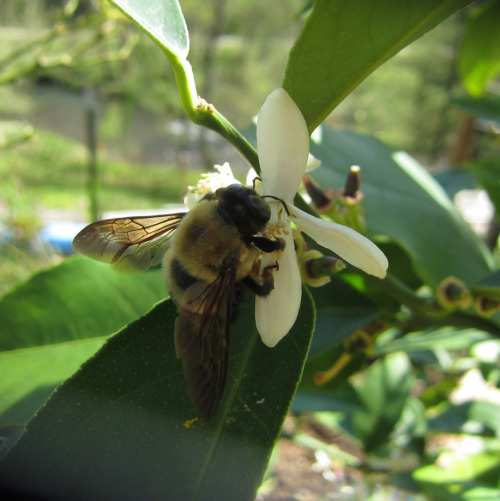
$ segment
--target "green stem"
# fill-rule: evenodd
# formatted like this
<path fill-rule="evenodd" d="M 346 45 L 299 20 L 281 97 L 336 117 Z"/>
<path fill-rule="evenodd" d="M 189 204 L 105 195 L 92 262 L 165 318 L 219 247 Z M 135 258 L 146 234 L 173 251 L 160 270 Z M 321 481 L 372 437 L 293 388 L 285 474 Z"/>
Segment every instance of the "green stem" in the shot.
<path fill-rule="evenodd" d="M 257 152 L 255 149 L 246 139 L 223 115 L 210 105 L 211 111 L 207 113 L 200 110 L 197 123 L 217 132 L 236 148 L 260 176 L 261 171 Z"/>
<path fill-rule="evenodd" d="M 173 67 L 183 107 L 189 119 L 196 124 L 210 129 L 216 132 L 224 138 L 238 150 L 260 176 L 261 172 L 258 155 L 256 150 L 238 130 L 212 105 L 207 103 L 198 96 L 197 90 L 191 65 L 187 60 L 178 58 L 170 52 L 165 50 L 165 53 Z M 301 196 L 297 194 L 295 198 L 294 203 L 301 209 L 313 215 L 318 216 L 310 205 L 305 202 Z"/>
<path fill-rule="evenodd" d="M 217 111 L 213 105 L 207 103 L 199 97 L 196 88 L 194 77 L 190 63 L 186 60 L 175 57 L 171 52 L 164 51 L 172 65 L 179 91 L 182 104 L 188 118 L 194 123 L 205 127 L 215 131 L 235 147 L 250 164 L 259 175 L 260 173 L 260 166 L 257 153 L 255 149 L 244 137 L 221 113 Z"/>

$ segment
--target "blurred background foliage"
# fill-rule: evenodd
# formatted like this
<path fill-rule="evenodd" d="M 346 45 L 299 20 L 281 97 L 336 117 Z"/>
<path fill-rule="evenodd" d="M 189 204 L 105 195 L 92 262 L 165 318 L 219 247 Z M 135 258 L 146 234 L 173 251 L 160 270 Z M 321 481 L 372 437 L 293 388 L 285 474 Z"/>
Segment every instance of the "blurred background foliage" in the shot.
<path fill-rule="evenodd" d="M 53 222 L 83 223 L 113 211 L 156 210 L 181 202 L 187 187 L 213 164 L 229 161 L 235 171 L 244 177 L 248 165 L 224 142 L 210 131 L 201 131 L 185 119 L 172 71 L 160 49 L 105 0 L 3 0 L 0 32 L 0 293 L 5 293 L 35 272 L 62 260 L 62 253 L 48 244 L 43 232 Z M 314 451 L 317 465 L 324 452 L 323 477 L 333 474 L 339 483 L 351 484 L 339 464 L 387 480 L 417 495 L 414 481 L 419 481 L 431 499 L 488 499 L 499 494 L 499 345 L 490 330 L 465 326 L 408 326 L 400 331 L 373 322 L 377 306 L 404 323 L 407 311 L 373 294 L 371 282 L 346 274 L 345 280 L 312 292 L 318 308 L 318 336 L 313 345 L 302 386 L 291 409 L 300 417 L 284 427 L 292 442 Z M 500 2 L 478 3 L 460 11 L 395 56 L 360 84 L 324 123 L 335 129 L 370 135 L 418 159 L 458 203 L 465 198 L 463 213 L 498 260 L 498 225 L 495 217 L 500 209 L 498 147 L 499 118 L 498 39 L 494 34 Z M 197 0 L 185 0 L 181 3 L 191 37 L 190 61 L 195 70 L 199 92 L 239 128 L 247 127 L 269 91 L 281 85 L 289 52 L 302 27 L 310 5 L 302 0 L 284 0 L 273 3 L 250 0 L 206 0 L 201 10 Z M 425 296 L 429 291 L 415 272 L 406 251 L 392 242 L 383 244 L 395 273 L 410 288 Z M 337 360 L 337 377 L 321 392 L 312 383 L 316 369 Z M 341 188 L 340 169 L 317 173 L 317 180 L 328 186 Z M 321 338 L 321 322 L 338 322 L 335 345 Z M 70 357 L 68 374 L 96 348 L 102 338 L 96 337 L 96 345 Z M 102 330 L 101 337 L 135 318 L 122 310 L 116 322 Z M 32 300 L 21 285 L 1 306 L 9 312 L 10 300 Z M 475 285 L 477 291 L 498 291 L 498 275 Z M 491 47 L 490 64 L 478 69 L 473 66 L 484 47 Z M 150 275 L 152 297 L 162 296 L 161 277 Z M 468 401 L 460 391 L 488 394 L 487 402 Z M 342 450 L 326 441 L 341 440 L 339 429 L 349 437 Z M 380 357 L 363 372 L 348 380 L 370 357 Z M 325 297 L 339 296 L 341 318 Z M 370 325 L 368 349 L 363 334 L 350 335 Z M 134 314 L 147 312 L 148 304 L 134 305 Z M 48 388 L 59 381 L 46 374 Z M 44 274 L 36 276 L 45 292 Z M 451 465 L 444 480 L 442 465 Z M 484 3 L 490 14 L 479 16 Z M 465 479 L 460 475 L 465 468 L 472 473 Z M 498 308 L 498 298 L 486 307 Z M 331 136 L 330 141 L 343 141 L 341 136 Z M 412 480 L 408 472 L 418 467 Z M 465 384 L 476 376 L 473 386 Z M 464 188 L 482 191 L 463 192 Z"/>

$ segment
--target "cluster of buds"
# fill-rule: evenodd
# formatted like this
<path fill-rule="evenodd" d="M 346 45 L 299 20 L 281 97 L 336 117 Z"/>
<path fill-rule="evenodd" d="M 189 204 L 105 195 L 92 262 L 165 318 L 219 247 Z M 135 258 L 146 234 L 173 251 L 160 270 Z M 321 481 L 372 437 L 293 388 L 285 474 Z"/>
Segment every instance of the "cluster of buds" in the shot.
<path fill-rule="evenodd" d="M 436 297 L 440 306 L 447 310 L 466 309 L 472 306 L 475 310 L 477 314 L 483 317 L 490 317 L 500 310 L 500 294 L 497 287 L 487 287 L 475 286 L 469 287 L 462 281 L 454 277 L 447 277 L 436 287 Z"/>
<path fill-rule="evenodd" d="M 350 170 L 343 189 L 335 190 L 328 188 L 322 188 L 315 184 L 309 176 L 305 175 L 303 179 L 303 183 L 306 190 L 312 201 L 314 207 L 318 213 L 328 217 L 333 221 L 348 226 L 361 233 L 364 233 L 366 229 L 366 223 L 363 210 L 360 205 L 363 200 L 363 194 L 360 190 L 361 178 L 361 170 L 359 166 L 351 166 Z"/>

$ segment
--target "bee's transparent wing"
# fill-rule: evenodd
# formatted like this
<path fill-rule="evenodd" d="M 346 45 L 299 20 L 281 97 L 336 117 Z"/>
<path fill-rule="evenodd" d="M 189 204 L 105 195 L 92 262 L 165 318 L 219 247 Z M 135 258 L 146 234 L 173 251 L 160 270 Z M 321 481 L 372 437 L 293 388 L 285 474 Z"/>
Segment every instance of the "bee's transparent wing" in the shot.
<path fill-rule="evenodd" d="M 167 248 L 168 239 L 179 225 L 186 212 L 166 215 L 109 219 L 93 223 L 83 229 L 75 238 L 73 242 L 74 249 L 87 256 L 102 262 L 109 263 L 115 271 L 126 272 L 144 271 L 150 267 L 160 263 Z"/>
<path fill-rule="evenodd" d="M 194 407 L 200 414 L 203 422 L 208 422 L 216 411 L 222 398 L 227 374 L 230 323 L 233 316 L 236 299 L 235 294 L 235 277 L 236 271 L 234 265 L 223 269 L 216 280 L 211 283 L 199 281 L 187 288 L 181 304 L 178 308 L 179 315 L 176 321 L 175 332 L 176 353 L 182 360 L 183 368 L 188 387 L 189 394 Z"/>

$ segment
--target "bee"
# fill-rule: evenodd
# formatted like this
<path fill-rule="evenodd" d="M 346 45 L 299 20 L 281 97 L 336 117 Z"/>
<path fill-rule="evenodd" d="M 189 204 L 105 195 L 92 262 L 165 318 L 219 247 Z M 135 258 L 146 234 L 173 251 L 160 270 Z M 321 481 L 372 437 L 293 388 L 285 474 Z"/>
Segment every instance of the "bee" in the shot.
<path fill-rule="evenodd" d="M 273 240 L 261 235 L 270 219 L 271 211 L 265 200 L 253 190 L 237 183 L 205 195 L 191 211 L 167 215 L 109 219 L 93 223 L 83 229 L 74 239 L 73 245 L 76 250 L 94 259 L 111 264 L 112 269 L 123 272 L 142 271 L 163 262 L 165 282 L 178 311 L 174 333 L 176 354 L 181 360 L 190 398 L 195 409 L 206 424 L 212 418 L 222 398 L 227 374 L 230 326 L 234 320 L 244 287 L 261 296 L 267 296 L 274 287 L 273 272 L 279 268 L 277 264 L 261 268 L 260 259 L 263 253 L 281 253 L 286 243 L 280 238 Z"/>

